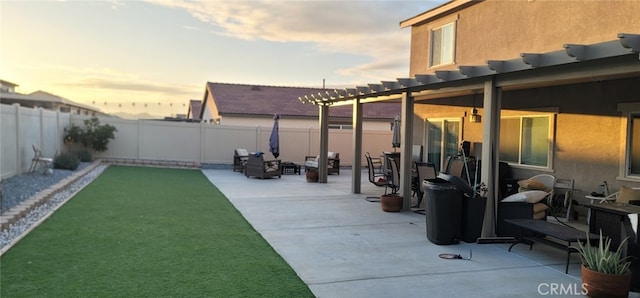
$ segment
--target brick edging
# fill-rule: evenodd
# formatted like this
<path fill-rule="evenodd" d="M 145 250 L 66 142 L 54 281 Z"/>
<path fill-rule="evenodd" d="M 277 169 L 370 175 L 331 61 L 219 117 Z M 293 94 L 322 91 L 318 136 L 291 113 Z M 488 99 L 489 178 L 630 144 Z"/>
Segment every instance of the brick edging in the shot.
<path fill-rule="evenodd" d="M 197 162 L 166 161 L 156 160 L 129 159 L 128 159 L 107 158 L 101 159 L 103 163 L 108 164 L 118 165 L 139 166 L 152 167 L 175 168 L 182 168 L 199 169 L 201 168 L 201 164 Z"/>
<path fill-rule="evenodd" d="M 83 176 L 97 167 L 103 162 L 101 160 L 97 160 L 83 169 L 63 179 L 43 190 L 37 193 L 31 197 L 3 213 L 0 217 L 0 230 L 4 230 L 8 228 L 13 224 L 28 214 L 33 210 L 49 201 L 54 195 L 63 190 L 69 185 L 73 183 Z"/>

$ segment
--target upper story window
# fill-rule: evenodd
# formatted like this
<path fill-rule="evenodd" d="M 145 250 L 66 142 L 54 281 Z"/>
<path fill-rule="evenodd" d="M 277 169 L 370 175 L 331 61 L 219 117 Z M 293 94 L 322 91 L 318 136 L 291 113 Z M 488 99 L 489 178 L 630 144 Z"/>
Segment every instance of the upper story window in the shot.
<path fill-rule="evenodd" d="M 541 116 L 529 116 L 507 117 L 502 118 L 500 122 L 500 160 L 511 164 L 546 168 L 550 169 L 551 167 L 553 145 L 552 140 L 553 133 L 552 129 L 554 126 L 552 122 L 554 118 L 550 115 L 545 115 Z"/>
<path fill-rule="evenodd" d="M 455 22 L 451 22 L 431 30 L 431 51 L 430 49 L 431 56 L 430 65 L 431 67 L 441 65 L 454 63 L 455 49 Z"/>

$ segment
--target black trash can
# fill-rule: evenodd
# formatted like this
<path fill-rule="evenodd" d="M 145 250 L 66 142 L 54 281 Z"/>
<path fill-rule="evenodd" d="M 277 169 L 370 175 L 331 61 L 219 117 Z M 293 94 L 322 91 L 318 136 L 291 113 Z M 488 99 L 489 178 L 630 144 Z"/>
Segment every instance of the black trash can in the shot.
<path fill-rule="evenodd" d="M 423 181 L 423 188 L 426 199 L 425 216 L 426 214 L 426 234 L 429 241 L 439 245 L 458 244 L 461 234 L 461 225 L 462 195 L 461 191 L 457 189 L 455 185 L 441 178 L 427 179 Z"/>
<path fill-rule="evenodd" d="M 461 223 L 460 240 L 469 243 L 476 242 L 479 237 L 481 237 L 482 230 L 487 198 L 481 196 L 465 181 L 459 177 L 444 173 L 440 173 L 438 177 L 453 184 L 457 189 L 461 191 L 461 198 L 462 202 L 461 211 Z"/>

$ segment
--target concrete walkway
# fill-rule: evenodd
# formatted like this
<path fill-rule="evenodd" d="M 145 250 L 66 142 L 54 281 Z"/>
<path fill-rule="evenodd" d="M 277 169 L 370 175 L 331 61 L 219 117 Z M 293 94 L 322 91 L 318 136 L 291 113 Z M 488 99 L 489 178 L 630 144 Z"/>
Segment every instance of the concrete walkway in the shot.
<path fill-rule="evenodd" d="M 532 251 L 525 245 L 517 245 L 508 253 L 508 244 L 480 244 L 436 245 L 427 240 L 425 216 L 413 212 L 391 213 L 383 212 L 378 203 L 367 202 L 366 195 L 378 196 L 385 191 L 369 183 L 364 172 L 362 194 L 351 194 L 351 170 L 341 170 L 340 176 L 330 175 L 326 184 L 307 183 L 304 175 L 285 175 L 280 179 L 264 179 L 247 178 L 242 174 L 225 168 L 224 170 L 202 170 L 212 183 L 219 188 L 250 223 L 291 266 L 317 297 L 529 297 L 546 296 L 563 297 L 580 296 L 581 289 L 579 255 L 573 253 L 568 275 L 564 273 L 566 254 L 563 250 L 543 244 L 535 244 Z M 474 257 L 470 260 L 447 260 L 439 258 L 440 253 L 453 253 L 468 256 L 471 249 Z"/>

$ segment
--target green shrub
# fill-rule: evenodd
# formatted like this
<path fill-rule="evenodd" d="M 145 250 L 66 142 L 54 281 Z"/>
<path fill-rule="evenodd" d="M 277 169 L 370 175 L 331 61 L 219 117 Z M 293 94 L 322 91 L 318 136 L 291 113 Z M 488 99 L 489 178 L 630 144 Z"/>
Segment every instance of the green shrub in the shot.
<path fill-rule="evenodd" d="M 107 146 L 110 140 L 115 138 L 114 134 L 117 130 L 116 127 L 108 124 L 101 125 L 97 117 L 92 117 L 94 118 L 84 120 L 84 127 L 80 127 L 73 124 L 71 126 L 67 131 L 67 135 L 65 137 L 65 143 L 76 142 L 82 143 L 86 148 L 90 147 L 99 153 L 108 150 Z"/>
<path fill-rule="evenodd" d="M 92 160 L 92 154 L 86 149 L 81 149 L 74 152 L 74 153 L 78 158 L 81 162 L 91 162 Z"/>
<path fill-rule="evenodd" d="M 54 159 L 53 164 L 54 168 L 58 169 L 62 169 L 75 170 L 78 168 L 80 161 L 76 154 L 62 153 L 64 154 L 57 155 Z"/>

